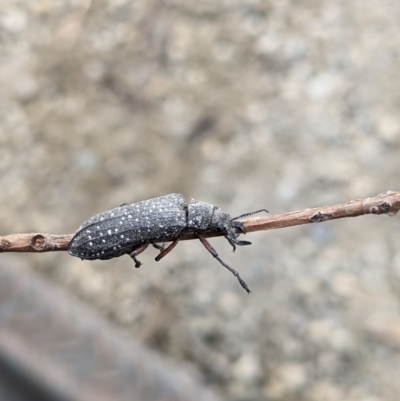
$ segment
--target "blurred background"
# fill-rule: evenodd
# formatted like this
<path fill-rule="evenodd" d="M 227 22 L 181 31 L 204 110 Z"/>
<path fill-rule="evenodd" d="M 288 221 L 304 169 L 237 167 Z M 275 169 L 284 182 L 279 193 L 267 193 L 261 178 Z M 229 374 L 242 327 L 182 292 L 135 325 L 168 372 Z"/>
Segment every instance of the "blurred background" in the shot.
<path fill-rule="evenodd" d="M 81 223 L 93 215 L 119 205 L 175 192 L 214 204 L 234 216 L 265 207 L 274 214 L 368 197 L 389 190 L 399 190 L 400 102 L 400 2 L 392 0 L 279 0 L 196 0 L 31 1 L 3 0 L 0 13 L 0 235 L 28 232 L 73 233 Z M 153 261 L 158 251 L 149 248 L 139 259 L 145 264 L 138 270 L 128 256 L 106 261 L 81 261 L 64 253 L 6 255 L 10 263 L 24 264 L 55 288 L 85 303 L 111 325 L 167 359 L 208 388 L 228 400 L 335 400 L 364 401 L 397 400 L 400 392 L 400 255 L 398 248 L 399 217 L 369 216 L 247 235 L 254 245 L 238 249 L 234 255 L 225 239 L 210 239 L 223 260 L 239 271 L 253 292 L 249 297 L 236 281 L 197 241 L 185 241 L 159 263 Z"/>

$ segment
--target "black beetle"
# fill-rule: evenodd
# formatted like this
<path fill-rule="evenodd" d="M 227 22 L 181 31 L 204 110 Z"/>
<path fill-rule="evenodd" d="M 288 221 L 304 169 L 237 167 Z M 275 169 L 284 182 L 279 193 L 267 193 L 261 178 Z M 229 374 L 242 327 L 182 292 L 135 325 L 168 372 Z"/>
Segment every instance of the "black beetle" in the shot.
<path fill-rule="evenodd" d="M 68 251 L 70 255 L 90 260 L 97 259 L 106 260 L 126 254 L 130 255 L 135 262 L 135 267 L 140 267 L 141 263 L 135 258 L 151 244 L 161 251 L 154 260 L 158 261 L 173 249 L 186 232 L 193 232 L 209 252 L 225 267 L 237 277 L 242 287 L 249 293 L 249 288 L 241 278 L 238 272 L 222 261 L 215 250 L 202 234 L 203 231 L 222 232 L 235 250 L 237 245 L 242 246 L 252 244 L 248 241 L 240 241 L 236 238 L 245 232 L 243 224 L 235 220 L 266 210 L 264 209 L 232 218 L 220 208 L 207 203 L 193 199 L 185 205 L 183 195 L 174 193 L 156 198 L 129 204 L 125 204 L 92 217 L 80 226 L 69 244 Z M 173 241 L 166 249 L 157 243 Z"/>

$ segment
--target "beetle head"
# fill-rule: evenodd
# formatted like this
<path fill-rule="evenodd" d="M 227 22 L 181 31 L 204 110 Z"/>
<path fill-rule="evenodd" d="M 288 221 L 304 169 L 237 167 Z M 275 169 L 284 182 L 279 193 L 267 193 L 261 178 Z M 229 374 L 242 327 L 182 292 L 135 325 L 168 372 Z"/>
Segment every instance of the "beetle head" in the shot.
<path fill-rule="evenodd" d="M 210 231 L 222 231 L 226 236 L 228 240 L 231 244 L 235 244 L 241 246 L 245 245 L 249 245 L 252 243 L 248 241 L 240 241 L 236 238 L 241 234 L 245 234 L 245 229 L 242 223 L 231 218 L 231 216 L 223 211 L 221 208 L 215 208 L 210 226 Z"/>

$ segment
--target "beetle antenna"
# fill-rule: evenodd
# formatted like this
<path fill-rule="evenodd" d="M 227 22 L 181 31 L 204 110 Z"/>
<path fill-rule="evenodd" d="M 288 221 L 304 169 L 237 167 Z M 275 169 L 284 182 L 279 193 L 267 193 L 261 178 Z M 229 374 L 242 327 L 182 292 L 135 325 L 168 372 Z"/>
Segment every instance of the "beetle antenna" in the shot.
<path fill-rule="evenodd" d="M 242 218 L 251 216 L 252 215 L 262 212 L 270 213 L 269 212 L 269 211 L 265 209 L 261 209 L 253 212 L 243 214 L 236 217 L 232 219 L 232 221 Z"/>

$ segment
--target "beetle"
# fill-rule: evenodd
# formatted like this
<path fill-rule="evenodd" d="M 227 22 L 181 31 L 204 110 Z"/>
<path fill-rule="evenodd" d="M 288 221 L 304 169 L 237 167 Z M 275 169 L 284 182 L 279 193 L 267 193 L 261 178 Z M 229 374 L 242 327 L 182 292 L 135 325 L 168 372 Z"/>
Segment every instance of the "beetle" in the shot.
<path fill-rule="evenodd" d="M 245 234 L 244 224 L 236 220 L 267 210 L 263 209 L 232 218 L 220 208 L 204 202 L 193 199 L 186 205 L 182 194 L 175 193 L 159 197 L 130 204 L 122 204 L 121 206 L 93 216 L 79 227 L 69 244 L 68 249 L 69 254 L 80 258 L 92 260 L 97 259 L 105 260 L 128 254 L 134 261 L 137 268 L 142 264 L 136 257 L 141 253 L 151 244 L 160 251 L 155 260 L 159 261 L 175 247 L 185 233 L 192 232 L 212 255 L 216 259 L 236 277 L 243 288 L 249 293 L 251 293 L 247 285 L 236 270 L 232 268 L 220 259 L 216 251 L 203 235 L 203 231 L 222 232 L 235 251 L 236 245 L 240 246 L 251 245 L 250 241 L 242 241 L 237 239 L 240 234 Z M 158 244 L 171 241 L 173 242 L 167 247 Z"/>

